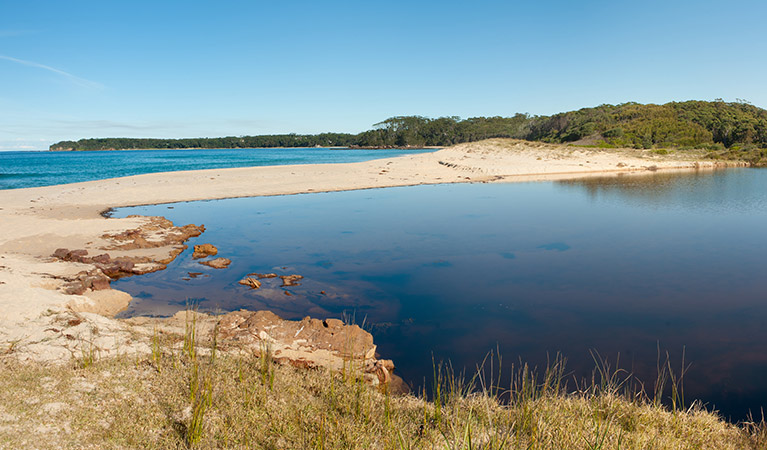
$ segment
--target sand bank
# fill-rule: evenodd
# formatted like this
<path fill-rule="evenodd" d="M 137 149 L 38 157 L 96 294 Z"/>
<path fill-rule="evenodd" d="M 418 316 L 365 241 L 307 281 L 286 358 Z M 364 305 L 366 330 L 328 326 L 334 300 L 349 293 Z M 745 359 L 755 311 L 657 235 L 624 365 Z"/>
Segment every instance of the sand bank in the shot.
<path fill-rule="evenodd" d="M 56 186 L 0 191 L 0 345 L 0 352 L 38 360 L 61 360 L 78 352 L 83 345 L 96 345 L 103 354 L 119 351 L 148 351 L 146 336 L 136 331 L 136 324 L 108 318 L 128 305 L 130 295 L 98 285 L 107 265 L 120 260 L 125 273 L 159 269 L 184 249 L 184 229 L 173 227 L 157 218 L 135 217 L 121 219 L 105 218 L 100 214 L 108 208 L 185 201 L 360 189 L 427 184 L 467 182 L 508 182 L 568 179 L 618 173 L 646 173 L 650 171 L 703 169 L 743 164 L 733 163 L 722 164 L 700 158 L 701 154 L 659 155 L 650 151 L 589 149 L 502 139 L 459 145 L 432 153 L 347 164 L 299 165 L 206 170 L 151 174 Z M 87 257 L 52 257 L 59 248 L 87 250 Z M 83 321 L 93 326 L 82 327 Z"/>

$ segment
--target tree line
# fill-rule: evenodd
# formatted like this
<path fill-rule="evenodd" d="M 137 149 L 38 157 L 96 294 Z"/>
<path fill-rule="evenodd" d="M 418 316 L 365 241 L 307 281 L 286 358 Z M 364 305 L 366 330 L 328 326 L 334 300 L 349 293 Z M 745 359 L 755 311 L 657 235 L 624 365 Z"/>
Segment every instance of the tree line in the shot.
<path fill-rule="evenodd" d="M 371 147 L 380 148 L 403 147 L 445 146 L 497 137 L 505 137 L 547 142 L 604 147 L 659 148 L 704 148 L 726 157 L 738 157 L 757 161 L 767 159 L 767 111 L 742 100 L 727 103 L 719 99 L 713 102 L 701 101 L 673 102 L 662 105 L 631 103 L 604 105 L 546 116 L 532 116 L 528 114 L 517 114 L 511 117 L 478 117 L 463 119 L 456 117 L 429 118 L 420 116 L 404 116 L 392 117 L 374 125 L 372 129 L 358 134 L 338 133 L 324 133 L 312 135 L 289 134 L 207 138 L 164 139 L 111 138 L 83 139 L 76 141 L 64 141 L 51 145 L 50 150 L 110 150 L 133 149 L 317 147 Z"/>

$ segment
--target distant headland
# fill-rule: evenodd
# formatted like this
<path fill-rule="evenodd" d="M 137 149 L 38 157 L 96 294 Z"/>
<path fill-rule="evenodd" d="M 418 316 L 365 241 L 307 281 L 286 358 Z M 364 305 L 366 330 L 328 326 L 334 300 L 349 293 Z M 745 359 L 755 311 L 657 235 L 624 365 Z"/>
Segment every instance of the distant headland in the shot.
<path fill-rule="evenodd" d="M 675 149 L 706 149 L 714 158 L 745 160 L 754 165 L 767 165 L 767 111 L 742 100 L 731 102 L 718 101 L 702 101 L 673 102 L 660 105 L 629 102 L 617 105 L 604 105 L 556 114 L 551 116 L 534 116 L 518 113 L 511 117 L 475 117 L 462 120 L 458 117 L 442 117 L 434 119 L 420 116 L 400 116 L 390 118 L 374 125 L 372 129 L 358 134 L 338 133 L 325 133 L 310 135 L 288 134 L 208 138 L 159 139 L 135 138 L 95 138 L 59 142 L 50 146 L 50 151 L 80 151 L 103 150 L 310 147 L 380 148 L 442 147 L 462 143 L 501 137 L 602 148 Z"/>

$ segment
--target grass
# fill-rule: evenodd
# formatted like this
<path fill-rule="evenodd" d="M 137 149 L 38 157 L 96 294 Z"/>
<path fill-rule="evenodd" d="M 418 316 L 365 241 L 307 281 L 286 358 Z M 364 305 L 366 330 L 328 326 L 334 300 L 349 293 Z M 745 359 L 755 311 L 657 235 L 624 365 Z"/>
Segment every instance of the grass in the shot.
<path fill-rule="evenodd" d="M 94 345 L 93 340 L 91 335 L 91 339 L 86 341 L 81 339 L 80 346 L 80 356 L 75 359 L 75 364 L 80 368 L 87 368 L 91 366 L 98 360 L 99 356 L 99 352 L 97 346 Z"/>
<path fill-rule="evenodd" d="M 546 369 L 540 371 L 523 364 L 511 368 L 513 381 L 506 389 L 496 384 L 505 369 L 497 355 L 492 354 L 470 377 L 436 361 L 430 402 L 415 396 L 391 396 L 386 389 L 371 388 L 352 372 L 334 373 L 324 370 L 302 370 L 273 362 L 268 347 L 256 352 L 222 346 L 215 337 L 202 342 L 191 315 L 184 335 L 156 335 L 150 355 L 95 358 L 88 364 L 49 365 L 20 361 L 7 357 L 0 360 L 0 448 L 169 448 L 361 449 L 767 449 L 767 428 L 763 422 L 732 425 L 696 404 L 683 405 L 680 376 L 674 376 L 667 356 L 658 363 L 667 373 L 655 391 L 676 399 L 671 408 L 635 392 L 630 375 L 614 369 L 607 360 L 594 353 L 596 369 L 591 380 L 567 387 L 564 358 L 554 357 Z"/>

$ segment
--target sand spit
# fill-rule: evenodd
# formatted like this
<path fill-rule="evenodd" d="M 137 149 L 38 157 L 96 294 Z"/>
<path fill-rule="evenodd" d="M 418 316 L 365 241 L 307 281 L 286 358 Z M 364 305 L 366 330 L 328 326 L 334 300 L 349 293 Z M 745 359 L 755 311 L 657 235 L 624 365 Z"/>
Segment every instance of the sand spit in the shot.
<path fill-rule="evenodd" d="M 184 241 L 204 230 L 203 224 L 179 226 L 161 218 L 135 216 L 122 219 L 106 218 L 101 215 L 108 208 L 184 201 L 360 189 L 427 184 L 467 182 L 506 182 L 568 179 L 618 173 L 646 173 L 657 170 L 714 168 L 746 165 L 739 163 L 722 163 L 701 159 L 701 154 L 690 153 L 665 155 L 639 150 L 601 150 L 501 139 L 464 144 L 431 153 L 349 164 L 275 166 L 160 173 L 48 187 L 0 191 L 0 355 L 44 361 L 67 361 L 88 349 L 96 348 L 99 354 L 147 352 L 152 331 L 145 322 L 110 319 L 132 300 L 129 294 L 108 288 L 108 279 L 159 270 L 186 248 Z"/>

